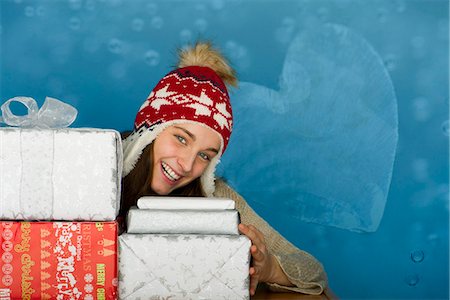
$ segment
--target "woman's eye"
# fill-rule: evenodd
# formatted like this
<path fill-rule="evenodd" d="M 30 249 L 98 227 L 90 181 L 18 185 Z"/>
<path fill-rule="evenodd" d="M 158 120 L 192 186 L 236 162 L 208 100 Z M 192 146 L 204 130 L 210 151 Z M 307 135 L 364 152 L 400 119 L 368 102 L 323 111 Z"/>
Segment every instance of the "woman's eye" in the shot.
<path fill-rule="evenodd" d="M 179 135 L 175 135 L 175 136 L 178 140 L 180 142 L 183 144 L 186 144 L 186 139 Z"/>
<path fill-rule="evenodd" d="M 210 157 L 206 154 L 202 152 L 200 152 L 199 155 L 203 160 L 209 161 L 210 159 Z"/>

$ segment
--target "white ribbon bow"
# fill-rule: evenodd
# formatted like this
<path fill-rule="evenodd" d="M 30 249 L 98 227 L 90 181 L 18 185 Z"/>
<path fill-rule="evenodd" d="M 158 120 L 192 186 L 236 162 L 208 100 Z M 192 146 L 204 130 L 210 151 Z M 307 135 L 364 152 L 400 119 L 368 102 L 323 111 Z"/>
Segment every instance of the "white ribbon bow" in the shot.
<path fill-rule="evenodd" d="M 10 126 L 15 126 L 23 128 L 32 128 L 51 129 L 68 127 L 73 123 L 76 118 L 78 112 L 73 106 L 51 97 L 46 97 L 43 106 L 39 109 L 35 99 L 28 97 L 14 97 L 5 102 L 1 107 L 2 115 L 0 118 L 0 123 L 4 123 Z M 9 105 L 15 101 L 21 103 L 28 109 L 28 114 L 21 116 L 14 115 L 11 111 Z"/>

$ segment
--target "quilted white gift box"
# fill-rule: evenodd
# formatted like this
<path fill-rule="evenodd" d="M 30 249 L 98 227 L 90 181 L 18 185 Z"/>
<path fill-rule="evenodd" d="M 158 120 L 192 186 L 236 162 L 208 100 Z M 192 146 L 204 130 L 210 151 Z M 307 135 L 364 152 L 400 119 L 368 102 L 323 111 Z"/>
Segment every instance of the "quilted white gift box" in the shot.
<path fill-rule="evenodd" d="M 239 214 L 237 210 L 190 210 L 186 209 L 182 210 L 168 209 L 143 209 L 131 208 L 128 213 L 127 222 L 127 233 L 178 234 L 206 234 L 229 235 L 239 235 L 238 225 L 239 223 Z"/>
<path fill-rule="evenodd" d="M 142 234 L 124 234 L 119 237 L 119 299 L 242 299 L 249 299 L 249 274 L 250 250 L 251 242 L 246 236 L 208 235 L 164 235 Z"/>
<path fill-rule="evenodd" d="M 138 199 L 137 204 L 138 209 L 170 209 L 197 210 L 231 210 L 235 209 L 235 201 L 230 199 L 225 198 L 221 198 L 197 197 L 183 197 L 163 196 L 165 197 L 157 196 L 145 196 Z"/>
<path fill-rule="evenodd" d="M 120 134 L 113 130 L 89 129 L 30 129 L 0 128 L 0 219 L 7 220 L 88 220 L 105 221 L 114 220 L 118 213 L 120 201 L 120 190 L 122 166 L 122 151 Z"/>

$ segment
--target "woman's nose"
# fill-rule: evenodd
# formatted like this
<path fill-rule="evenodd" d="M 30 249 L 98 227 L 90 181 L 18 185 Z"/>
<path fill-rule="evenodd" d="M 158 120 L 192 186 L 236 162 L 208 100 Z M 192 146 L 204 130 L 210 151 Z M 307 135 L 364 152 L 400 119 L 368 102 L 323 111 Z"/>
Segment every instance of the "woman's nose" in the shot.
<path fill-rule="evenodd" d="M 197 154 L 193 153 L 187 151 L 178 157 L 178 162 L 181 167 L 183 171 L 183 172 L 187 173 L 191 171 L 193 167 L 195 161 L 196 155 Z"/>

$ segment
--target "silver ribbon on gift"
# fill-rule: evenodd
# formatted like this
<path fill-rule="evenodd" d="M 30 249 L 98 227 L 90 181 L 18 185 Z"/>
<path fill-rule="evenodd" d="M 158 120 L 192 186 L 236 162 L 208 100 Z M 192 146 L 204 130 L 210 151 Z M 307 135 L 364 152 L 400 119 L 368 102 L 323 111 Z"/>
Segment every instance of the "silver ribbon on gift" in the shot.
<path fill-rule="evenodd" d="M 0 119 L 0 123 L 4 123 L 10 126 L 14 126 L 24 128 L 34 128 L 49 129 L 64 128 L 70 126 L 76 118 L 78 112 L 74 107 L 57 99 L 46 96 L 43 106 L 39 109 L 35 99 L 28 97 L 15 97 L 8 100 L 1 106 L 2 116 Z M 28 109 L 28 113 L 22 116 L 18 116 L 13 114 L 10 109 L 10 104 L 13 102 L 18 102 L 23 104 Z"/>
<path fill-rule="evenodd" d="M 68 127 L 75 121 L 78 111 L 70 105 L 51 97 L 46 97 L 43 106 L 39 109 L 35 99 L 28 97 L 15 97 L 8 100 L 0 107 L 2 114 L 0 118 L 0 122 L 10 126 L 18 127 L 22 129 L 30 128 L 37 129 L 55 129 Z M 17 102 L 23 104 L 28 110 L 27 114 L 21 116 L 15 115 L 11 110 L 9 105 L 13 102 Z M 34 216 L 32 212 L 36 209 L 29 203 L 24 204 L 21 198 L 19 201 L 21 211 L 27 211 Z M 2 199 L 0 199 L 0 213 L 3 212 L 4 205 Z M 53 216 L 53 191 L 51 197 L 51 210 Z M 54 131 L 48 134 L 54 135 Z M 27 181 L 24 177 L 21 181 Z M 2 143 L 0 140 L 0 150 Z M 26 192 L 21 191 L 21 195 Z"/>

